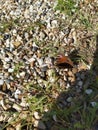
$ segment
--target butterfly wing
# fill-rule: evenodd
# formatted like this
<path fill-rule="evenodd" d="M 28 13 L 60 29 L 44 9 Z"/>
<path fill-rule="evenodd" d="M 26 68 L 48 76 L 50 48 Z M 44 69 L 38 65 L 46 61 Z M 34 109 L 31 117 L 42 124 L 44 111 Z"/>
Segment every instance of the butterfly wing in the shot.
<path fill-rule="evenodd" d="M 68 65 L 72 67 L 74 66 L 72 61 L 71 60 L 68 56 L 65 56 L 61 54 L 57 56 L 56 61 L 56 65 L 61 66 L 67 66 Z"/>

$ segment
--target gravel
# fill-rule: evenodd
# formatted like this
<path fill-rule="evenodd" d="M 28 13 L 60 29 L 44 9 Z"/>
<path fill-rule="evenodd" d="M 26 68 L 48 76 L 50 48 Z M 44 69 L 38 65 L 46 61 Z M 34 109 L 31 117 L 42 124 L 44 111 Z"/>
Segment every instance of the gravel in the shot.
<path fill-rule="evenodd" d="M 79 38 L 76 31 L 74 27 L 70 28 L 69 25 L 66 25 L 67 21 L 67 16 L 60 12 L 55 10 L 55 7 L 58 1 L 52 0 L 23 0 L 9 0 L 11 1 L 5 0 L 6 1 L 1 0 L 0 3 L 0 61 L 0 100 L 1 98 L 0 104 L 1 110 L 0 114 L 9 109 L 13 109 L 18 112 L 22 113 L 23 110 L 28 110 L 28 105 L 26 97 L 32 96 L 33 87 L 29 87 L 33 85 L 39 86 L 39 90 L 43 88 L 48 89 L 49 85 L 55 87 L 57 83 L 61 89 L 67 90 L 72 87 L 74 82 L 75 89 L 79 88 L 79 93 L 83 87 L 83 83 L 85 78 L 85 72 L 80 72 L 82 67 L 76 65 L 77 69 L 73 68 L 69 69 L 67 68 L 65 69 L 55 66 L 55 62 L 56 56 L 59 52 L 63 52 L 69 56 L 69 52 L 66 47 L 67 45 L 73 46 L 70 52 L 74 50 L 76 46 L 75 44 Z M 69 95 L 66 99 L 58 104 L 64 109 L 67 105 L 67 101 L 68 103 L 72 102 L 72 96 Z M 38 128 L 45 129 L 46 127 L 41 120 Z M 5 114 L 4 120 L 1 115 L 0 121 L 6 121 L 9 117 Z M 90 88 L 85 91 L 86 94 L 90 94 L 93 92 Z M 35 111 L 34 115 L 36 119 L 39 119 L 39 114 Z M 34 124 L 37 128 L 38 124 L 38 120 L 35 120 Z M 8 103 L 5 102 L 7 97 Z M 52 93 L 50 94 L 55 98 Z M 13 114 L 13 117 L 17 116 Z M 88 70 L 91 68 L 89 66 Z M 86 67 L 85 71 L 88 68 Z M 68 24 L 70 24 L 70 20 Z"/>

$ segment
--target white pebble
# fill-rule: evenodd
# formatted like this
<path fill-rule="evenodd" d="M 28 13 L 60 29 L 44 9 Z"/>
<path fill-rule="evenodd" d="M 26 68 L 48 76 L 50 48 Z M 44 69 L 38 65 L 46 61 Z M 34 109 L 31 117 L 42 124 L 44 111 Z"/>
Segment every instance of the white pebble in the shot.
<path fill-rule="evenodd" d="M 24 77 L 22 76 L 25 76 L 25 72 L 21 72 L 20 75 L 20 76 Z"/>
<path fill-rule="evenodd" d="M 38 113 L 38 112 L 35 111 L 34 113 L 34 117 L 37 119 L 40 119 L 40 117 Z"/>
<path fill-rule="evenodd" d="M 24 17 L 27 18 L 29 18 L 29 10 L 27 8 L 24 13 Z"/>
<path fill-rule="evenodd" d="M 4 84 L 4 80 L 2 79 L 0 79 L 0 85 L 3 85 Z"/>
<path fill-rule="evenodd" d="M 89 95 L 90 94 L 93 92 L 92 89 L 88 89 L 84 92 Z"/>
<path fill-rule="evenodd" d="M 31 58 L 28 60 L 30 63 L 36 60 L 34 59 L 36 58 L 31 57 L 33 58 Z"/>
<path fill-rule="evenodd" d="M 17 31 L 16 29 L 13 29 L 13 35 L 16 35 Z"/>
<path fill-rule="evenodd" d="M 68 82 L 66 88 L 69 88 L 70 86 L 70 84 Z"/>
<path fill-rule="evenodd" d="M 14 96 L 17 100 L 18 99 L 18 95 L 22 93 L 21 92 L 19 89 L 17 89 L 14 94 Z"/>
<path fill-rule="evenodd" d="M 13 108 L 17 110 L 17 111 L 21 111 L 22 109 L 19 105 L 14 103 L 13 106 Z"/>
<path fill-rule="evenodd" d="M 10 73 L 11 73 L 15 70 L 13 68 L 9 68 L 8 71 Z"/>
<path fill-rule="evenodd" d="M 43 64 L 43 59 L 42 58 L 37 60 L 40 66 L 44 65 Z"/>
<path fill-rule="evenodd" d="M 34 127 L 36 127 L 40 129 L 45 130 L 46 128 L 45 124 L 40 120 L 35 120 L 34 123 Z"/>
<path fill-rule="evenodd" d="M 4 58 L 5 62 L 9 62 L 10 60 L 10 58 L 5 57 L 5 60 Z"/>
<path fill-rule="evenodd" d="M 53 28 L 54 28 L 58 26 L 57 21 L 58 20 L 53 20 L 51 23 Z"/>
<path fill-rule="evenodd" d="M 95 102 L 91 102 L 92 107 L 95 107 L 97 103 Z"/>

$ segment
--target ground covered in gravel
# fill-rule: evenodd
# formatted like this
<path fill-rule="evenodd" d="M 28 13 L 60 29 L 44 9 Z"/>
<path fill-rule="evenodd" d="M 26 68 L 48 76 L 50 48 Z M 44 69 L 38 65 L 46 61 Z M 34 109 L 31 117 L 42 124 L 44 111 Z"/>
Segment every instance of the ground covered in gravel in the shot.
<path fill-rule="evenodd" d="M 0 0 L 0 130 L 98 130 L 98 0 L 67 0 L 66 1 L 62 0 Z M 58 56 L 62 55 L 66 55 L 70 60 L 68 65 L 66 60 L 64 64 L 58 63 Z"/>

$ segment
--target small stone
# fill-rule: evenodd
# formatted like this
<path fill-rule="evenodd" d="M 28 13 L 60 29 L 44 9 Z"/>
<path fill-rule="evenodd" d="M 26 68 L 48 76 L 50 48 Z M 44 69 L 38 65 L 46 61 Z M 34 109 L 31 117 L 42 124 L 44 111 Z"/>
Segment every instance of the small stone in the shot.
<path fill-rule="evenodd" d="M 69 102 L 73 101 L 72 100 L 72 97 L 68 97 L 66 101 Z"/>
<path fill-rule="evenodd" d="M 0 85 L 3 85 L 4 84 L 4 80 L 2 79 L 0 79 Z"/>
<path fill-rule="evenodd" d="M 40 32 L 39 37 L 40 35 L 40 40 L 43 40 L 45 38 L 45 34 L 42 32 Z"/>
<path fill-rule="evenodd" d="M 4 58 L 5 62 L 9 62 L 10 60 L 11 59 L 6 57 Z"/>
<path fill-rule="evenodd" d="M 55 83 L 55 81 L 56 79 L 52 77 L 50 77 L 49 80 L 51 83 Z"/>
<path fill-rule="evenodd" d="M 70 84 L 68 83 L 67 82 L 66 88 L 70 88 Z"/>
<path fill-rule="evenodd" d="M 72 82 L 75 82 L 75 76 L 71 77 L 68 77 L 68 80 Z"/>
<path fill-rule="evenodd" d="M 18 95 L 21 94 L 21 91 L 18 89 L 16 90 L 14 95 L 16 99 L 18 99 Z"/>
<path fill-rule="evenodd" d="M 35 41 L 33 44 L 33 51 L 37 51 L 39 47 L 35 44 Z"/>
<path fill-rule="evenodd" d="M 19 104 L 23 107 L 27 107 L 28 105 L 28 104 L 25 99 L 26 98 L 21 97 L 21 95 L 19 95 L 20 97 L 18 98 L 22 99 L 21 103 Z"/>
<path fill-rule="evenodd" d="M 36 120 L 35 119 L 34 126 L 35 127 L 36 127 L 42 130 L 45 130 L 46 128 L 45 124 L 41 121 L 39 120 L 40 121 Z"/>
<path fill-rule="evenodd" d="M 84 91 L 86 92 L 85 93 L 89 95 L 94 91 L 92 89 L 88 89 Z"/>
<path fill-rule="evenodd" d="M 1 107 L 2 106 L 4 110 L 7 110 L 7 108 L 4 103 L 4 100 L 1 100 L 0 103 Z"/>
<path fill-rule="evenodd" d="M 24 77 L 25 76 L 25 72 L 21 72 L 20 75 L 20 76 Z"/>
<path fill-rule="evenodd" d="M 4 83 L 2 86 L 2 91 L 6 91 L 7 90 L 7 86 L 5 82 Z"/>
<path fill-rule="evenodd" d="M 35 111 L 34 114 L 35 119 L 40 119 L 40 117 L 37 111 Z"/>
<path fill-rule="evenodd" d="M 70 76 L 74 76 L 73 75 L 72 71 L 68 71 L 68 75 Z"/>
<path fill-rule="evenodd" d="M 45 63 L 44 65 L 41 66 L 41 71 L 44 71 L 42 72 L 47 71 L 48 67 Z"/>
<path fill-rule="evenodd" d="M 86 66 L 88 67 L 86 68 L 90 69 L 92 65 L 92 64 Z"/>
<path fill-rule="evenodd" d="M 24 18 L 26 18 L 26 19 L 30 17 L 29 14 L 29 10 L 27 8 L 24 12 Z"/>
<path fill-rule="evenodd" d="M 80 77 L 82 78 L 80 79 L 84 79 L 85 78 L 85 74 L 83 72 Z"/>
<path fill-rule="evenodd" d="M 16 48 L 20 46 L 21 44 L 21 42 L 19 41 L 15 41 L 17 42 L 13 42 L 13 44 Z"/>
<path fill-rule="evenodd" d="M 64 81 L 67 81 L 67 78 L 64 74 Z"/>
<path fill-rule="evenodd" d="M 53 20 L 51 23 L 53 28 L 54 28 L 58 26 L 57 21 L 58 20 Z"/>
<path fill-rule="evenodd" d="M 18 74 L 15 75 L 17 76 L 15 77 L 20 78 L 20 75 Z"/>
<path fill-rule="evenodd" d="M 28 60 L 30 63 L 35 61 L 35 58 L 33 57 Z"/>
<path fill-rule="evenodd" d="M 90 102 L 93 108 L 94 107 L 98 104 L 95 102 Z"/>
<path fill-rule="evenodd" d="M 42 57 L 41 59 L 39 59 L 37 60 L 40 66 L 42 66 L 44 62 Z"/>
<path fill-rule="evenodd" d="M 45 63 L 49 66 L 53 65 L 54 63 L 54 58 L 52 57 L 49 57 L 45 58 Z"/>
<path fill-rule="evenodd" d="M 11 73 L 15 70 L 13 68 L 9 68 L 8 71 L 10 73 Z"/>
<path fill-rule="evenodd" d="M 77 68 L 73 68 L 72 70 L 73 74 L 75 74 L 79 71 L 78 70 Z"/>
<path fill-rule="evenodd" d="M 22 109 L 18 104 L 14 103 L 13 106 L 13 108 L 17 110 L 17 111 L 21 111 Z"/>
<path fill-rule="evenodd" d="M 13 35 L 16 35 L 17 31 L 18 30 L 14 29 L 12 31 Z"/>
<path fill-rule="evenodd" d="M 53 119 L 56 123 L 57 122 L 57 118 L 56 114 L 54 116 L 53 114 Z"/>
<path fill-rule="evenodd" d="M 29 36 L 27 32 L 25 32 L 24 35 L 26 40 L 28 40 Z"/>
<path fill-rule="evenodd" d="M 0 122 L 3 122 L 4 120 L 4 115 L 0 115 Z M 0 124 L 0 129 L 2 130 L 1 126 L 2 127 Z"/>
<path fill-rule="evenodd" d="M 79 81 L 78 84 L 81 88 L 83 84 L 83 82 L 81 81 Z"/>

